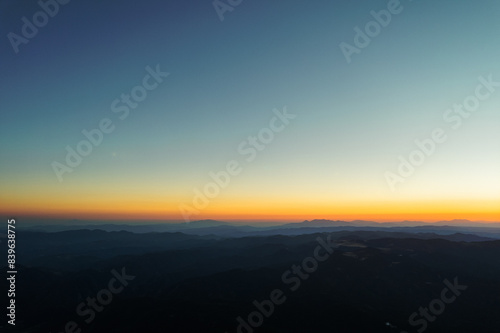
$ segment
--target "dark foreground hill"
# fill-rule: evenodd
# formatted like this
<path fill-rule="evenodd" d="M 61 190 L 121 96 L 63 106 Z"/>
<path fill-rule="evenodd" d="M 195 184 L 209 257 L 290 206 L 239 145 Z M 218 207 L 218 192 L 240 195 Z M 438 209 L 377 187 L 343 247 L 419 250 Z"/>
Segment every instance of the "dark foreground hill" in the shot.
<path fill-rule="evenodd" d="M 417 239 L 415 235 L 377 232 L 346 232 L 311 234 L 296 236 L 249 237 L 224 239 L 180 234 L 134 234 L 123 232 L 110 233 L 99 231 L 72 231 L 52 234 L 34 233 L 18 234 L 18 245 L 23 241 L 16 284 L 17 319 L 15 332 L 335 332 L 419 332 L 484 332 L 499 332 L 500 322 L 500 241 L 466 242 L 454 241 L 462 237 L 453 235 L 448 239 L 428 234 Z M 4 279 L 1 290 L 8 290 Z"/>

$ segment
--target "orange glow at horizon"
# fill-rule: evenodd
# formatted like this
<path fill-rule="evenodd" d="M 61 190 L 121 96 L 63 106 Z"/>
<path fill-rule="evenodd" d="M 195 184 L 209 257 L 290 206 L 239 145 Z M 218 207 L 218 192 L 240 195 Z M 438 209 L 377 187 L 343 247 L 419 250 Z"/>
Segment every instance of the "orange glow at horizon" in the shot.
<path fill-rule="evenodd" d="M 351 220 L 392 221 L 414 220 L 428 222 L 458 219 L 467 219 L 473 221 L 479 221 L 500 222 L 500 206 L 497 201 L 443 201 L 383 201 L 365 202 L 341 201 L 328 204 L 324 202 L 319 203 L 290 201 L 280 201 L 237 200 L 213 201 L 204 209 L 199 209 L 197 214 L 189 215 L 189 221 L 208 219 L 222 220 L 285 221 L 298 221 L 318 219 L 340 220 L 353 221 Z M 19 217 L 66 219 L 117 220 L 142 220 L 146 221 L 163 220 L 172 220 L 179 221 L 184 220 L 179 207 L 179 201 L 170 200 L 148 199 L 134 200 L 130 197 L 126 200 L 103 200 L 99 198 L 89 199 L 84 200 L 70 199 L 58 202 L 40 199 L 28 207 L 25 202 L 19 201 L 12 198 L 3 198 L 0 210 L 3 214 Z"/>

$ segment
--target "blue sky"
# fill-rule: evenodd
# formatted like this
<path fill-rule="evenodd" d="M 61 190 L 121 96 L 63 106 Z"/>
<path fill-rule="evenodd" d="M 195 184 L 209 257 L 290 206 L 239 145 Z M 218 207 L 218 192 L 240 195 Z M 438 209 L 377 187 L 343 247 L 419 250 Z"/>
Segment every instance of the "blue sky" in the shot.
<path fill-rule="evenodd" d="M 221 168 L 229 160 L 237 157 L 236 146 L 268 123 L 273 109 L 286 107 L 297 117 L 214 203 L 221 211 L 234 200 L 253 200 L 257 210 L 261 202 L 253 195 L 259 191 L 296 203 L 310 196 L 325 204 L 323 211 L 335 215 L 338 200 L 363 208 L 367 201 L 477 200 L 500 201 L 499 151 L 500 139 L 500 91 L 488 98 L 458 131 L 448 131 L 449 140 L 393 194 L 387 185 L 383 173 L 397 169 L 399 155 L 408 155 L 414 148 L 414 140 L 428 137 L 434 128 L 446 125 L 442 118 L 444 111 L 473 93 L 480 76 L 492 75 L 500 81 L 499 2 L 401 1 L 402 13 L 393 16 L 391 22 L 348 64 L 338 45 L 342 42 L 353 44 L 355 26 L 362 27 L 372 19 L 370 12 L 386 9 L 388 1 L 358 1 L 354 3 L 335 1 L 269 3 L 265 1 L 244 1 L 231 12 L 226 12 L 222 23 L 210 1 L 131 1 L 83 2 L 73 0 L 59 8 L 59 12 L 16 54 L 6 36 L 10 31 L 20 35 L 23 15 L 30 20 L 40 8 L 36 1 L 5 1 L 1 4 L 0 83 L 0 139 L 2 196 L 9 204 L 38 210 L 37 195 L 50 197 L 56 207 L 63 196 L 75 198 L 68 208 L 86 202 L 86 198 L 98 196 L 111 206 L 123 195 L 147 201 L 153 193 L 166 207 L 165 215 L 175 220 L 178 203 L 191 200 L 193 187 L 200 187 L 208 181 L 207 173 Z M 64 160 L 66 145 L 75 146 L 82 138 L 81 129 L 93 129 L 105 117 L 113 119 L 116 129 L 60 184 L 50 163 Z M 111 102 L 142 82 L 146 66 L 157 66 L 171 75 L 121 122 L 110 109 Z M 327 211 L 328 201 L 335 207 Z"/>

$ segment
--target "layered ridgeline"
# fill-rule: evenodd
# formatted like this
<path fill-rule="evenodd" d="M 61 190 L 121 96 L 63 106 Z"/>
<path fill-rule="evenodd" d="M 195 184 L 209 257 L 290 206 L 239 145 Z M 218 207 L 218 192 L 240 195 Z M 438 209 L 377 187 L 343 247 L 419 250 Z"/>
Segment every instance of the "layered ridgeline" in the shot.
<path fill-rule="evenodd" d="M 137 233 L 162 232 L 179 232 L 197 235 L 217 235 L 231 237 L 236 237 L 258 235 L 298 235 L 308 233 L 338 231 L 346 230 L 357 231 L 363 230 L 372 231 L 400 232 L 411 233 L 434 233 L 444 235 L 450 235 L 456 233 L 467 233 L 491 238 L 500 239 L 500 222 L 493 223 L 489 222 L 475 222 L 467 220 L 461 220 L 441 221 L 432 223 L 416 221 L 386 222 L 360 221 L 350 221 L 314 220 L 295 223 L 289 223 L 277 225 L 261 226 L 266 223 L 240 224 L 211 220 L 203 220 L 186 223 L 158 223 L 154 224 L 140 223 L 127 223 L 127 224 L 99 222 L 90 223 L 85 221 L 77 220 L 73 220 L 53 225 L 49 223 L 37 225 L 33 223 L 29 226 L 19 227 L 24 230 L 53 232 L 84 229 L 110 231 L 127 231 Z"/>
<path fill-rule="evenodd" d="M 205 221 L 189 226 L 167 226 L 171 228 L 186 228 L 181 232 L 147 232 L 143 229 L 163 226 L 126 226 L 142 232 L 97 230 L 114 226 L 92 226 L 95 230 L 37 231 L 20 230 L 17 237 L 18 265 L 16 301 L 18 305 L 16 332 L 109 332 L 415 332 L 422 329 L 428 332 L 496 332 L 500 324 L 497 314 L 500 308 L 500 241 L 496 233 L 488 233 L 489 229 L 465 226 L 346 226 L 337 221 L 314 221 L 273 227 L 237 226 L 211 221 Z M 463 232 L 463 228 L 471 228 L 482 235 Z M 198 234 L 187 233 L 198 229 Z M 280 234 L 294 231 L 292 235 Z"/>

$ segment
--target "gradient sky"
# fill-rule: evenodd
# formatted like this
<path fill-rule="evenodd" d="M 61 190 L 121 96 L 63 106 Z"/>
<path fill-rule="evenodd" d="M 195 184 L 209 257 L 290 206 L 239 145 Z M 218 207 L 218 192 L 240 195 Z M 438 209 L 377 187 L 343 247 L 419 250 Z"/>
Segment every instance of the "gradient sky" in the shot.
<path fill-rule="evenodd" d="M 0 113 L 0 212 L 8 216 L 37 218 L 88 219 L 183 220 L 179 205 L 193 205 L 194 189 L 201 189 L 210 181 L 209 172 L 223 170 L 229 160 L 238 160 L 244 170 L 190 219 L 257 220 L 301 220 L 313 218 L 391 220 L 417 219 L 429 221 L 459 218 L 500 222 L 500 87 L 456 130 L 442 118 L 446 110 L 475 92 L 481 76 L 500 81 L 500 4 L 497 0 L 465 1 L 401 1 L 402 11 L 348 64 L 338 44 L 344 42 L 354 44 L 354 28 L 373 20 L 369 12 L 387 8 L 387 1 L 284 1 L 244 0 L 220 21 L 211 1 L 146 0 L 142 1 L 73 1 L 61 6 L 57 14 L 15 53 L 7 36 L 11 32 L 21 35 L 22 17 L 32 18 L 40 8 L 36 1 L 0 1 Z M 97 128 L 101 118 L 111 118 L 115 128 L 61 183 L 50 166 L 53 161 L 64 163 L 67 145 L 74 148 L 84 137 L 81 130 Z M 393 192 L 386 182 L 385 172 L 397 172 L 399 155 L 406 157 L 416 148 L 414 140 L 429 138 L 434 128 L 443 128 L 448 139 Z M 122 120 L 109 107 L 116 98 L 142 83 L 146 66 L 158 66 L 170 75 Z M 276 110 L 285 108 L 297 117 L 249 163 L 237 150 L 239 144 L 268 125 Z"/>

